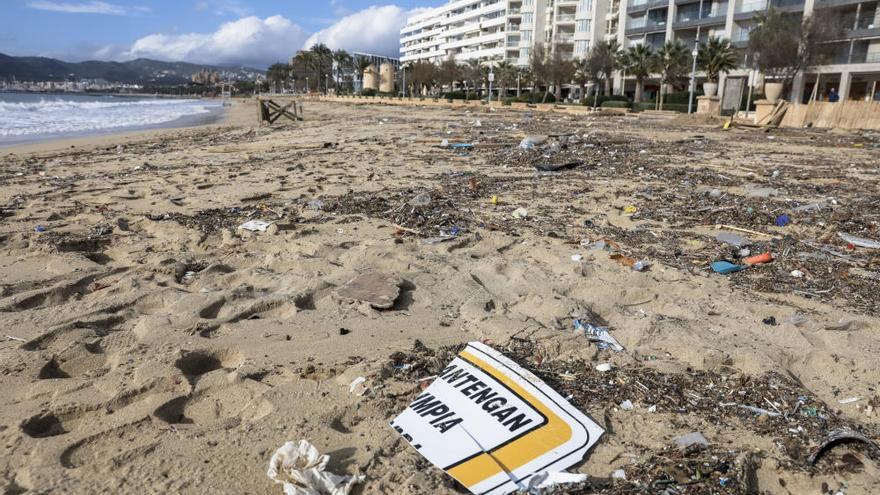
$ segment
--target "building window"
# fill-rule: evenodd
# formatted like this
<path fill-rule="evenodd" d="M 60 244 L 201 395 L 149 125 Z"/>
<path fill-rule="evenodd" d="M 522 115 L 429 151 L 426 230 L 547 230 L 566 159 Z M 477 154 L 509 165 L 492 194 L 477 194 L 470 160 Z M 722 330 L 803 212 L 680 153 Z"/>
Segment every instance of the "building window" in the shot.
<path fill-rule="evenodd" d="M 523 13 L 522 16 L 522 24 L 527 25 L 531 25 L 533 22 L 533 14 L 531 13 Z"/>
<path fill-rule="evenodd" d="M 584 54 L 588 52 L 590 48 L 590 40 L 577 40 L 575 46 L 575 52 L 580 54 Z"/>
<path fill-rule="evenodd" d="M 522 5 L 524 7 L 529 7 L 533 5 L 533 0 L 523 0 Z"/>
<path fill-rule="evenodd" d="M 577 23 L 577 31 L 580 32 L 589 32 L 591 29 L 591 20 L 589 19 L 585 19 L 583 20 L 579 20 Z"/>
<path fill-rule="evenodd" d="M 522 41 L 531 41 L 532 39 L 532 31 L 530 30 L 525 30 L 520 32 Z"/>
<path fill-rule="evenodd" d="M 592 10 L 592 0 L 580 0 L 579 10 L 583 12 L 590 11 Z"/>
<path fill-rule="evenodd" d="M 528 59 L 530 54 L 530 49 L 528 48 L 522 48 L 520 49 L 520 53 L 519 55 L 520 59 Z"/>

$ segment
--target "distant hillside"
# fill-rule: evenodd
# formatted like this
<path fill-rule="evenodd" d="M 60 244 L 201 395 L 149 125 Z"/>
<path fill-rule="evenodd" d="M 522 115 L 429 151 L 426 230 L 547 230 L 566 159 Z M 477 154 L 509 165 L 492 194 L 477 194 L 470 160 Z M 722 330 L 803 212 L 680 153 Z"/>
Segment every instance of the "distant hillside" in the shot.
<path fill-rule="evenodd" d="M 139 59 L 123 62 L 88 61 L 76 63 L 70 63 L 51 58 L 39 57 L 15 57 L 0 53 L 0 80 L 10 81 L 14 78 L 19 81 L 58 81 L 88 79 L 103 79 L 109 82 L 133 84 L 139 84 L 147 86 L 173 85 L 187 83 L 193 74 L 205 69 L 215 70 L 224 74 L 227 78 L 235 80 L 252 80 L 264 71 L 243 67 L 225 67 L 193 64 L 181 62 L 165 62 L 147 59 Z"/>

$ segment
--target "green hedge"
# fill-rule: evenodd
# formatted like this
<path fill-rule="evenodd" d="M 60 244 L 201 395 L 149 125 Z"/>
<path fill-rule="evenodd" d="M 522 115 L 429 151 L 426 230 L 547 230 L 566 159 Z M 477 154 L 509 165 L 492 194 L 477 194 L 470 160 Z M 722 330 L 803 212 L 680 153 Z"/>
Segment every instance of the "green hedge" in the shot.
<path fill-rule="evenodd" d="M 628 108 L 630 105 L 628 101 L 608 100 L 601 103 L 600 106 L 603 108 Z"/>
<path fill-rule="evenodd" d="M 480 98 L 480 97 L 476 91 L 468 91 L 467 94 L 463 91 L 455 91 L 453 92 L 449 92 L 443 93 L 442 98 L 448 99 L 467 100 L 476 100 Z"/>
<path fill-rule="evenodd" d="M 507 102 L 526 103 L 541 103 L 544 97 L 544 93 L 524 93 L 517 97 L 516 96 L 503 98 L 503 101 Z M 551 93 L 547 95 L 546 103 L 555 103 L 555 96 Z"/>
<path fill-rule="evenodd" d="M 364 88 L 362 91 L 362 96 L 368 96 L 373 97 L 371 96 L 376 96 L 378 92 L 375 89 L 371 88 Z"/>

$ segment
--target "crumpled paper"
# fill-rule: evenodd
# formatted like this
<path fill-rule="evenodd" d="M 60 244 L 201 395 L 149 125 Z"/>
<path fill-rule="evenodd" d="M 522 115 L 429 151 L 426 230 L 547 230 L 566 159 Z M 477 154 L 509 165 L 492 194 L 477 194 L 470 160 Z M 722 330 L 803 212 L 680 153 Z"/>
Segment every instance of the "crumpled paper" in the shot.
<path fill-rule="evenodd" d="M 365 476 L 341 476 L 325 471 L 326 466 L 329 461 L 329 455 L 321 455 L 317 448 L 306 440 L 301 440 L 297 442 L 287 442 L 275 452 L 270 460 L 267 475 L 275 482 L 283 485 L 285 495 L 347 495 L 355 484 L 363 482 Z"/>

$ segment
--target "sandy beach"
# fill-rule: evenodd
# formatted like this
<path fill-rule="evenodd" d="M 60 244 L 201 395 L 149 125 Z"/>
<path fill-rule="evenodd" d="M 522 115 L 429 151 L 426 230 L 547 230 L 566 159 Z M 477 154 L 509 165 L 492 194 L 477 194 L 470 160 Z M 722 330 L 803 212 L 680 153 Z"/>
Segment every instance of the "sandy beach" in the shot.
<path fill-rule="evenodd" d="M 589 474 L 589 482 L 559 493 L 658 493 L 675 484 L 681 493 L 867 494 L 880 492 L 880 452 L 861 441 L 834 446 L 809 462 L 829 434 L 843 428 L 879 442 L 880 250 L 843 236 L 880 241 L 880 139 L 877 134 L 733 128 L 681 118 L 659 121 L 620 116 L 576 116 L 477 106 L 467 109 L 306 102 L 305 121 L 257 128 L 253 103 L 238 101 L 218 124 L 0 148 L 0 325 L 0 485 L 5 493 L 283 493 L 265 474 L 270 456 L 285 442 L 307 439 L 330 457 L 331 472 L 366 476 L 354 494 L 468 493 L 388 426 L 466 341 L 483 341 L 530 370 L 605 428 L 606 435 L 573 471 Z M 607 327 L 625 350 L 600 350 L 571 325 L 574 317 Z M 352 296 L 350 280 L 367 277 L 384 281 L 387 304 Z M 768 251 L 774 260 L 726 275 L 711 270 L 715 260 L 745 266 L 744 259 Z M 699 449 L 678 449 L 672 438 L 700 431 L 709 444 Z M 248 219 L 273 222 L 264 233 L 237 228 Z M 518 145 L 529 135 L 547 138 L 528 151 Z M 441 148 L 442 139 L 474 148 Z M 353 393 L 349 386 L 358 376 L 367 380 Z"/>

